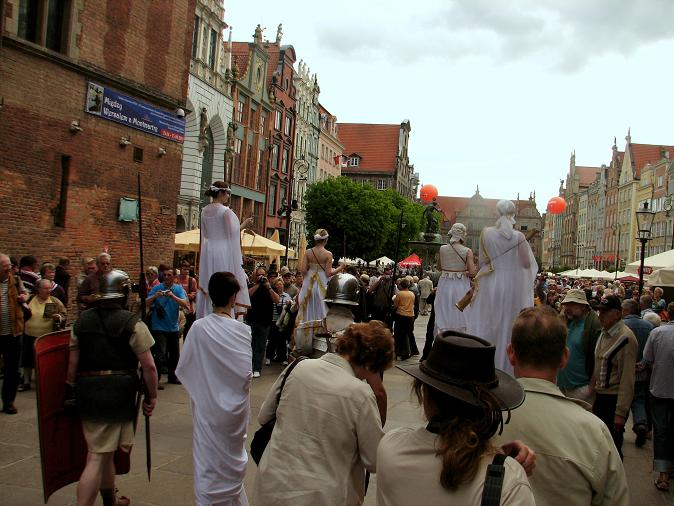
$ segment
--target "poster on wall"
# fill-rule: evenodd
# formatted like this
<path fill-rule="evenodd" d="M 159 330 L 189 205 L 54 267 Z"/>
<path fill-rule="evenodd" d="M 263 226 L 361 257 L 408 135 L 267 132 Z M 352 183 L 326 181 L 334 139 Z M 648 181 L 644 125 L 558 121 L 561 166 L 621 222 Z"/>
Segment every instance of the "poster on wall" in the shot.
<path fill-rule="evenodd" d="M 93 82 L 89 82 L 86 95 L 85 112 L 156 136 L 180 143 L 184 142 L 185 128 L 185 120 L 156 107 Z"/>

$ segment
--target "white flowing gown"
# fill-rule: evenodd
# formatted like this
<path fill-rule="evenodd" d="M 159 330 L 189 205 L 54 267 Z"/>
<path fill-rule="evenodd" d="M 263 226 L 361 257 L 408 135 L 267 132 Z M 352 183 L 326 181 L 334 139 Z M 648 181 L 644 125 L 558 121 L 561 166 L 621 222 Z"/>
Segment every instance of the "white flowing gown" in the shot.
<path fill-rule="evenodd" d="M 236 276 L 241 288 L 237 295 L 235 312 L 244 312 L 246 308 L 250 307 L 250 300 L 247 288 L 247 277 L 242 266 L 242 260 L 240 232 L 240 223 L 235 213 L 228 207 L 218 203 L 211 203 L 203 208 L 201 215 L 201 250 L 199 266 L 199 283 L 200 289 L 197 293 L 197 301 L 196 318 L 198 319 L 212 313 L 212 303 L 209 296 L 202 292 L 208 292 L 208 283 L 212 274 L 216 272 L 231 272 Z"/>
<path fill-rule="evenodd" d="M 211 314 L 193 323 L 182 351 L 176 373 L 190 397 L 193 420 L 193 452 L 195 501 L 198 506 L 248 506 L 248 501 L 243 484 L 248 460 L 245 444 L 247 427 L 250 415 L 249 393 L 252 375 L 252 354 L 250 329 L 246 324 L 224 316 Z"/>
<path fill-rule="evenodd" d="M 495 227 L 487 227 L 481 232 L 479 262 L 480 268 L 476 277 L 478 286 L 471 303 L 466 311 L 468 333 L 489 341 L 496 346 L 495 367 L 512 374 L 513 369 L 508 360 L 506 349 L 511 337 L 511 327 L 518 313 L 524 308 L 533 306 L 533 285 L 538 267 L 528 242 L 520 231 L 514 229 L 509 237 Z"/>
<path fill-rule="evenodd" d="M 467 272 L 466 261 L 469 249 L 458 242 L 451 245 L 444 245 L 440 247 L 439 255 L 442 271 L 438 283 L 434 305 L 435 321 L 434 335 L 436 336 L 446 330 L 466 331 L 466 315 L 457 309 L 455 305 L 470 290 L 470 282 Z"/>
<path fill-rule="evenodd" d="M 321 266 L 315 263 L 309 262 L 309 269 L 303 280 L 303 284 L 298 296 L 299 311 L 297 318 L 298 322 L 304 322 L 318 320 L 323 320 L 327 314 L 327 306 L 324 301 L 328 280 L 327 274 Z"/>

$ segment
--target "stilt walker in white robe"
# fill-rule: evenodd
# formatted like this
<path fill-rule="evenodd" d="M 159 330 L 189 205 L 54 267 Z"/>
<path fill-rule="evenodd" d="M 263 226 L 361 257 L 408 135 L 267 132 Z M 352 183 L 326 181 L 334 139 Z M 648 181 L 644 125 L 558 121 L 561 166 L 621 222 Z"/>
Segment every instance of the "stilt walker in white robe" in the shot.
<path fill-rule="evenodd" d="M 224 182 L 215 182 L 206 193 L 214 199 L 212 203 L 202 208 L 200 225 L 201 241 L 199 268 L 199 289 L 197 293 L 196 319 L 202 318 L 212 312 L 212 302 L 208 293 L 207 286 L 212 274 L 216 272 L 230 272 L 234 274 L 242 287 L 247 287 L 247 277 L 242 265 L 241 239 L 240 230 L 252 223 L 252 218 L 247 218 L 241 225 L 235 213 L 226 205 L 230 201 L 231 191 Z M 237 295 L 235 312 L 242 315 L 250 306 L 250 298 L 247 290 L 243 289 Z"/>
<path fill-rule="evenodd" d="M 247 506 L 248 502 L 243 484 L 248 458 L 245 446 L 247 428 L 250 414 L 249 392 L 252 376 L 252 353 L 250 327 L 230 317 L 237 296 L 233 292 L 227 305 L 216 306 L 213 313 L 195 321 L 191 328 L 181 354 L 176 374 L 189 394 L 193 419 L 193 452 L 195 503 L 199 506 Z M 232 280 L 232 274 L 219 273 L 214 276 L 228 276 Z M 209 288 L 213 293 L 211 281 Z"/>
<path fill-rule="evenodd" d="M 492 342 L 496 346 L 495 367 L 512 374 L 513 370 L 507 356 L 506 348 L 511 339 L 511 328 L 515 318 L 522 309 L 534 306 L 533 295 L 534 282 L 538 267 L 527 238 L 519 231 L 514 229 L 516 209 L 514 203 L 508 200 L 500 200 L 497 205 L 499 216 L 495 227 L 484 228 L 480 237 L 479 270 L 475 278 L 475 289 L 471 304 L 466 308 L 467 324 L 467 332 Z"/>
<path fill-rule="evenodd" d="M 468 231 L 462 223 L 455 223 L 450 230 L 450 243 L 440 247 L 438 265 L 441 274 L 438 283 L 434 305 L 435 319 L 434 336 L 438 336 L 442 332 L 448 330 L 454 330 L 466 333 L 466 315 L 457 308 L 456 303 L 470 290 L 470 278 L 475 276 L 476 269 L 471 249 L 462 244 Z"/>

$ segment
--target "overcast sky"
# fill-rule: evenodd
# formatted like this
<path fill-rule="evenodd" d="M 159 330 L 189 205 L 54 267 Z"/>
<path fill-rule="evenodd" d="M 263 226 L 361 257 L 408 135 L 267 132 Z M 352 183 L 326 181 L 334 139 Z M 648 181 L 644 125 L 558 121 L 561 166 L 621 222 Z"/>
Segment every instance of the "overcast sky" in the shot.
<path fill-rule="evenodd" d="M 257 22 L 266 28 L 264 37 L 274 41 L 278 23 L 283 23 L 283 44 L 293 44 L 297 54 L 318 75 L 322 104 L 342 122 L 399 123 L 404 119 L 411 120 L 410 158 L 423 183 L 435 184 L 442 195 L 471 196 L 479 184 L 481 195 L 493 198 L 525 198 L 535 190 L 539 209 L 543 210 L 549 198 L 557 194 L 560 179 L 566 177 L 571 151 L 576 150 L 576 164 L 597 166 L 610 161 L 613 138 L 617 137 L 619 150 L 624 150 L 626 131 L 631 127 L 633 143 L 674 144 L 673 113 L 674 0 L 423 0 L 343 0 L 331 3 L 302 0 L 287 3 L 259 0 L 255 2 L 226 2 L 226 22 L 233 27 L 233 40 L 250 41 Z"/>

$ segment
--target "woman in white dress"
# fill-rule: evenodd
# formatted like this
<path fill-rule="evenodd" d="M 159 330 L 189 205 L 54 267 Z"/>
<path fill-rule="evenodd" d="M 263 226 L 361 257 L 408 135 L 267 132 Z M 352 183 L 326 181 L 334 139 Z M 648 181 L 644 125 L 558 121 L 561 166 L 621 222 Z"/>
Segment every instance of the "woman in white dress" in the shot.
<path fill-rule="evenodd" d="M 449 243 L 440 247 L 439 254 L 439 263 L 438 267 L 441 273 L 438 283 L 434 305 L 435 319 L 434 336 L 446 330 L 466 331 L 466 316 L 455 305 L 467 292 L 470 288 L 470 278 L 475 277 L 476 271 L 473 254 L 470 248 L 464 246 L 463 242 L 467 233 L 466 227 L 461 223 L 455 223 L 449 231 L 450 239 Z"/>
<path fill-rule="evenodd" d="M 325 248 L 329 235 L 326 229 L 317 229 L 314 236 L 314 247 L 307 250 L 302 260 L 301 271 L 303 278 L 303 284 L 298 297 L 299 308 L 297 322 L 304 322 L 324 319 L 327 314 L 327 307 L 324 301 L 327 284 L 330 277 L 344 270 L 345 266 L 343 264 L 334 269 L 332 268 L 333 254 Z"/>
<path fill-rule="evenodd" d="M 534 306 L 533 290 L 535 277 L 538 267 L 527 238 L 519 231 L 513 228 L 516 209 L 514 203 L 508 200 L 500 200 L 497 205 L 499 216 L 494 227 L 486 227 L 482 232 L 480 240 L 479 271 L 475 278 L 475 292 L 471 303 L 467 311 L 467 332 L 492 342 L 496 346 L 495 367 L 512 374 L 513 370 L 508 358 L 506 349 L 511 337 L 511 327 L 518 313 L 524 308 Z"/>
<path fill-rule="evenodd" d="M 215 181 L 205 194 L 213 198 L 212 203 L 204 207 L 201 213 L 201 244 L 199 270 L 199 278 L 200 282 L 197 298 L 196 318 L 199 319 L 213 312 L 212 303 L 208 294 L 207 285 L 212 274 L 216 272 L 233 272 L 242 288 L 247 286 L 247 277 L 242 266 L 242 258 L 240 233 L 242 229 L 250 225 L 253 220 L 251 216 L 240 224 L 237 216 L 227 205 L 231 197 L 231 191 L 224 182 Z M 250 305 L 248 291 L 244 289 L 237 292 L 235 314 L 243 314 Z"/>

